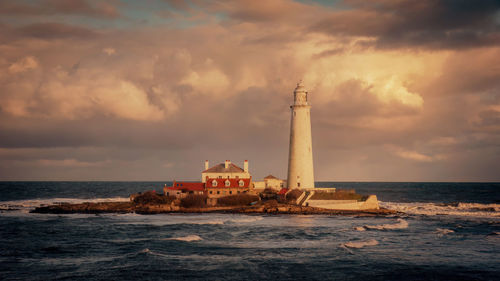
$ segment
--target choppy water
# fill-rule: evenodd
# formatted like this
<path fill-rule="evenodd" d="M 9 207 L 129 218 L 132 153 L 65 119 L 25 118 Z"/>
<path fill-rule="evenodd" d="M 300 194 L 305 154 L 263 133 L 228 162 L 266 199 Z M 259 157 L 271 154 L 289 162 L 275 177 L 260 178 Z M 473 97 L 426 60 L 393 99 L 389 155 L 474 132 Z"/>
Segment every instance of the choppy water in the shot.
<path fill-rule="evenodd" d="M 0 188 L 0 239 L 0 280 L 288 280 L 500 280 L 500 183 L 322 183 L 318 185 L 355 189 L 362 194 L 376 193 L 385 207 L 397 209 L 404 212 L 402 216 L 371 218 L 332 216 L 208 214 L 181 214 L 139 215 L 135 214 L 71 215 L 32 214 L 28 211 L 36 206 L 56 202 L 69 202 L 126 200 L 129 193 L 155 188 L 160 190 L 163 183 L 115 182 L 80 182 L 76 183 L 44 182 L 14 183 L 2 182 Z"/>

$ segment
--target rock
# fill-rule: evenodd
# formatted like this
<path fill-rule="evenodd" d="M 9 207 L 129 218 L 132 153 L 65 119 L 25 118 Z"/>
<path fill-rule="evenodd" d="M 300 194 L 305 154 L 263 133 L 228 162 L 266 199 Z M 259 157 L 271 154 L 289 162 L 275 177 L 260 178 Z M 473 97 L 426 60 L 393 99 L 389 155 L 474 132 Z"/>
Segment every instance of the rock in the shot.
<path fill-rule="evenodd" d="M 269 201 L 257 204 L 253 206 L 211 207 L 184 208 L 177 205 L 173 201 L 166 204 L 150 203 L 140 204 L 132 202 L 112 202 L 90 203 L 72 204 L 54 205 L 39 207 L 30 212 L 37 213 L 51 213 L 55 214 L 74 213 L 128 213 L 133 212 L 141 214 L 152 214 L 177 212 L 182 213 L 208 213 L 212 212 L 223 213 L 257 213 L 280 214 L 312 214 L 343 215 L 372 216 L 395 214 L 395 211 L 384 209 L 365 210 L 361 211 L 353 210 L 333 210 L 279 203 L 274 200 Z"/>

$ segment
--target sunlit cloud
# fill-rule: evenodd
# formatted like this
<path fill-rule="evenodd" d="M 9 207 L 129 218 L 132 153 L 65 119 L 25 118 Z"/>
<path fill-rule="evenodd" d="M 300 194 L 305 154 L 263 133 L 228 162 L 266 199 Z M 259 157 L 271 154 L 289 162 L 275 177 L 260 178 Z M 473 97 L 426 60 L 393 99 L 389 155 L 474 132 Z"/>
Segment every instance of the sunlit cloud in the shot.
<path fill-rule="evenodd" d="M 0 149 L 11 151 L 0 163 L 11 174 L 37 177 L 44 173 L 60 178 L 61 173 L 57 167 L 98 163 L 112 172 L 107 176 L 90 166 L 88 175 L 95 174 L 101 179 L 120 179 L 123 172 L 133 169 L 137 179 L 171 177 L 164 174 L 167 170 L 178 178 L 190 178 L 202 161 L 209 158 L 242 160 L 250 158 L 256 179 L 271 173 L 284 178 L 289 131 L 289 109 L 295 84 L 301 78 L 309 90 L 317 180 L 391 180 L 396 169 L 399 179 L 452 180 L 459 174 L 461 179 L 498 180 L 497 172 L 500 135 L 500 54 L 497 14 L 500 8 L 494 0 L 471 4 L 445 1 L 341 1 L 328 5 L 313 1 L 151 1 L 155 8 L 118 1 L 78 1 L 80 5 L 63 1 L 18 1 L 1 3 L 0 51 Z M 91 161 L 76 150 L 96 149 Z M 82 178 L 76 169 L 72 174 L 65 170 L 64 176 Z M 53 149 L 68 149 L 64 157 Z M 29 161 L 19 161 L 30 156 L 34 159 L 27 169 Z M 8 176 L 0 168 L 0 178 Z M 45 166 L 33 169 L 33 163 Z"/>
<path fill-rule="evenodd" d="M 12 64 L 8 67 L 8 71 L 13 74 L 21 73 L 30 70 L 34 69 L 38 67 L 38 63 L 35 57 L 31 56 L 27 56 Z"/>

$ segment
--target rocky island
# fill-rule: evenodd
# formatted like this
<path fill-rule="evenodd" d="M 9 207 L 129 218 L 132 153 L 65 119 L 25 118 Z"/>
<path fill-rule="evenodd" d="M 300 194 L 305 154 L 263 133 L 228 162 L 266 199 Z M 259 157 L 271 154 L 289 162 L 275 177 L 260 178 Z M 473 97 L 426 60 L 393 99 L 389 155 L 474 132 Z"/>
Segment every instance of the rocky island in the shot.
<path fill-rule="evenodd" d="M 134 194 L 130 196 L 130 202 L 103 202 L 95 203 L 87 202 L 76 204 L 67 204 L 63 203 L 46 206 L 38 207 L 30 212 L 35 213 L 67 214 L 76 213 L 97 214 L 104 213 L 126 213 L 149 214 L 172 213 L 216 213 L 273 214 L 301 214 L 308 215 L 313 214 L 336 215 L 375 216 L 379 216 L 395 214 L 396 211 L 380 208 L 376 209 L 354 210 L 337 210 L 308 206 L 303 206 L 297 205 L 297 193 L 290 193 L 288 197 L 284 196 L 269 196 L 269 194 L 260 194 L 260 196 L 247 194 L 243 194 L 228 196 L 219 199 L 217 205 L 211 206 L 207 205 L 206 196 L 200 195 L 192 195 L 179 199 L 173 196 L 168 196 L 151 191 L 138 194 Z"/>

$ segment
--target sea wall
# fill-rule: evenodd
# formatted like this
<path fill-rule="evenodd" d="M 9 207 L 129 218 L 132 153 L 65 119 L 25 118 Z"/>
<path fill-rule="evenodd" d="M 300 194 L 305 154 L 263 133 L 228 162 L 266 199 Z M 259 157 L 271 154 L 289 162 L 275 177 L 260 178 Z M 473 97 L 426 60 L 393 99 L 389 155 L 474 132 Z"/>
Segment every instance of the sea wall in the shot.
<path fill-rule="evenodd" d="M 348 200 L 308 200 L 304 203 L 308 205 L 308 206 L 336 210 L 358 210 L 379 209 L 378 201 L 376 195 L 370 195 L 366 201 Z"/>

